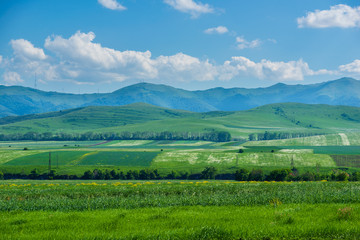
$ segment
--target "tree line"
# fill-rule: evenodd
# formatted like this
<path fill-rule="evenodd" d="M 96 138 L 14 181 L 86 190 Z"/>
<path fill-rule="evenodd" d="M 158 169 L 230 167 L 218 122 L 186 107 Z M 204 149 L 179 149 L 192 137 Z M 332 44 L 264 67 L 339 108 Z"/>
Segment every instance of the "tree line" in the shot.
<path fill-rule="evenodd" d="M 22 133 L 4 134 L 0 134 L 0 141 L 16 141 L 20 140 L 43 141 L 80 141 L 103 140 L 198 140 L 218 142 L 226 142 L 231 140 L 231 134 L 226 131 L 196 132 L 173 132 L 169 131 L 157 132 L 150 131 L 138 132 L 126 132 L 128 131 L 120 132 L 111 132 L 101 133 L 89 131 L 84 133 L 54 133 L 48 132 L 42 133 L 32 132 Z"/>
<path fill-rule="evenodd" d="M 158 180 L 165 179 L 174 180 L 178 179 L 187 180 L 215 179 L 222 180 L 251 181 L 319 181 L 323 180 L 330 181 L 360 181 L 360 172 L 349 173 L 339 169 L 335 169 L 328 173 L 308 172 L 301 173 L 294 167 L 291 169 L 276 169 L 267 174 L 266 175 L 262 169 L 254 169 L 250 171 L 244 168 L 239 168 L 233 173 L 228 173 L 218 174 L 216 168 L 212 166 L 204 168 L 201 172 L 195 173 L 190 173 L 186 171 L 178 172 L 174 170 L 166 174 L 160 174 L 157 169 L 150 169 L 132 170 L 124 171 L 112 169 L 97 169 L 85 171 L 81 176 L 64 174 L 58 175 L 54 169 L 47 173 L 40 174 L 39 170 L 35 168 L 28 174 L 20 173 L 16 174 L 10 173 L 2 173 L 0 170 L 0 179 L 37 179 L 41 180 L 50 179 L 64 179 L 103 180 Z"/>
<path fill-rule="evenodd" d="M 249 141 L 256 141 L 269 140 L 284 139 L 297 138 L 313 136 L 324 135 L 324 133 L 313 133 L 309 132 L 305 133 L 283 132 L 270 132 L 266 131 L 263 133 L 255 133 L 249 134 L 249 138 L 248 136 Z"/>

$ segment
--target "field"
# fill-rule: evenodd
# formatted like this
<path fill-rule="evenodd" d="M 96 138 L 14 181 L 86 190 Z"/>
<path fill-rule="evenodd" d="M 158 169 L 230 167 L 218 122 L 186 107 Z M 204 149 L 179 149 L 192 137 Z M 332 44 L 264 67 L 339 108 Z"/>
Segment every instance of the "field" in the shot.
<path fill-rule="evenodd" d="M 258 141 L 252 141 L 245 144 L 247 146 L 360 146 L 360 133 L 340 133 L 338 134 L 334 134 L 315 136 L 301 138 L 285 139 L 278 140 Z"/>
<path fill-rule="evenodd" d="M 18 181 L 2 182 L 0 186 L 0 215 L 2 222 L 0 229 L 1 238 L 27 239 L 31 238 L 74 239 L 199 239 L 273 239 L 282 238 L 355 239 L 359 237 L 360 183 L 350 183 L 315 182 L 309 183 L 252 183 L 216 181 L 184 182 L 175 181 L 165 182 L 122 182 L 106 181 L 90 182 L 68 181 Z"/>
<path fill-rule="evenodd" d="M 250 169 L 261 168 L 267 172 L 276 168 L 290 168 L 295 165 L 299 170 L 305 171 L 321 167 L 321 171 L 325 172 L 337 167 L 346 167 L 354 170 L 360 167 L 360 146 L 342 146 L 293 146 L 268 146 L 270 141 L 247 142 L 243 145 L 239 142 L 218 143 L 203 141 L 177 141 L 123 140 L 116 141 L 58 142 L 31 142 L 27 141 L 17 142 L 1 142 L 0 147 L 0 171 L 7 173 L 28 173 L 36 167 L 42 173 L 48 172 L 49 156 L 51 160 L 51 167 L 59 174 L 74 174 L 80 176 L 87 170 L 92 170 L 96 168 L 115 169 L 126 171 L 130 169 L 142 169 L 146 168 L 157 169 L 165 175 L 173 170 L 181 172 L 198 173 L 208 166 L 214 166 L 218 169 L 218 173 L 232 173 L 239 167 Z M 353 134 L 348 137 L 351 141 L 359 135 Z M 305 141 L 305 137 L 296 141 Z M 243 152 L 239 153 L 240 148 Z"/>

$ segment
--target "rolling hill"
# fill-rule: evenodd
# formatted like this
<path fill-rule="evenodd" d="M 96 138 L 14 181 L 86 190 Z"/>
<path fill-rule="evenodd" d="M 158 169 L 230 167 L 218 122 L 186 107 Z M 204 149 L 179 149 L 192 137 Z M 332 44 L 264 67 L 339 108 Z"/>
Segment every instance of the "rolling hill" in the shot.
<path fill-rule="evenodd" d="M 15 86 L 0 86 L 0 117 L 11 116 L 15 116 L 56 111 L 89 106 L 120 106 L 140 102 L 173 109 L 181 109 L 196 112 L 221 111 L 232 111 L 247 110 L 256 107 L 268 104 L 286 102 L 294 102 L 310 104 L 346 105 L 360 107 L 360 81 L 350 78 L 343 78 L 341 79 L 317 84 L 305 85 L 288 85 L 280 83 L 266 88 L 257 88 L 253 89 L 239 88 L 223 89 L 225 88 L 216 88 L 200 91 L 190 91 L 174 88 L 169 86 L 146 83 L 141 83 L 125 87 L 111 93 L 97 94 L 69 94 L 53 92 L 46 92 L 30 88 Z"/>
<path fill-rule="evenodd" d="M 137 103 L 123 106 L 93 106 L 54 112 L 13 117 L 7 117 L 0 119 L 0 133 L 7 134 L 34 132 L 42 133 L 46 132 L 59 133 L 83 133 L 89 131 L 102 133 L 109 132 L 147 132 L 160 132 L 164 131 L 177 132 L 196 132 L 227 131 L 231 133 L 233 137 L 246 137 L 251 133 L 264 133 L 265 131 L 280 132 L 325 133 L 353 132 L 360 130 L 360 108 L 356 107 L 290 103 L 271 104 L 242 111 L 215 111 L 203 113 L 199 113 L 181 110 L 174 110 L 143 103 Z"/>

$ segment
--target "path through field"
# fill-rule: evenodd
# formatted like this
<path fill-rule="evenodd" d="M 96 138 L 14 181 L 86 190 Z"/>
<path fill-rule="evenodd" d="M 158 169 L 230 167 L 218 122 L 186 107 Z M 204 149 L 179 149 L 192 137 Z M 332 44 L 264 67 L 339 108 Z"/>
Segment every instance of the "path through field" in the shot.
<path fill-rule="evenodd" d="M 339 135 L 341 138 L 343 145 L 346 146 L 350 145 L 349 139 L 348 139 L 347 135 L 343 133 L 339 133 Z"/>

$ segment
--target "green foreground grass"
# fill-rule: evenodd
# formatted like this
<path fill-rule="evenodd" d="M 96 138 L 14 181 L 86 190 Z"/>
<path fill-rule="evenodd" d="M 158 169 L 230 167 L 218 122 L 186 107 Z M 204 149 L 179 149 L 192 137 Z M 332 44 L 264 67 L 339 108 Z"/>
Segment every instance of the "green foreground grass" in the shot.
<path fill-rule="evenodd" d="M 0 239 L 7 239 L 360 239 L 360 184 L 345 182 L 299 182 L 295 183 L 269 182 L 247 182 L 203 181 L 199 182 L 161 181 L 146 182 L 136 181 L 131 182 L 99 181 L 92 182 L 70 181 L 17 181 L 0 181 Z"/>
<path fill-rule="evenodd" d="M 1 212 L 0 238 L 5 239 L 300 239 L 358 239 L 360 235 L 360 220 L 359 216 L 360 204 L 286 204 L 275 208 L 271 206 L 195 206 L 158 208 L 123 209 L 67 212 L 49 211 L 21 212 Z M 341 217 L 338 210 L 347 207 L 351 208 L 353 213 L 350 217 Z"/>

